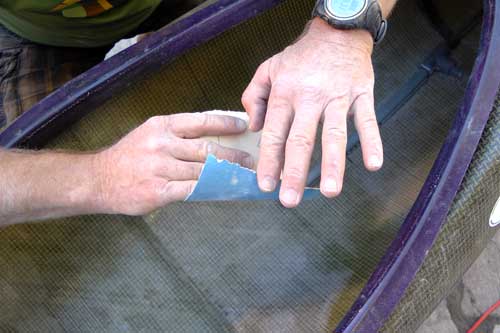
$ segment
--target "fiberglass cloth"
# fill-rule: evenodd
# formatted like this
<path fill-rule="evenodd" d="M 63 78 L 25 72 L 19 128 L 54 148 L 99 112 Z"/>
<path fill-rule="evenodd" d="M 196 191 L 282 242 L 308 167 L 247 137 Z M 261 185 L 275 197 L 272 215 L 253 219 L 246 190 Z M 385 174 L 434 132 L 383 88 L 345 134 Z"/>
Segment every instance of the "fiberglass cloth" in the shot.
<path fill-rule="evenodd" d="M 364 170 L 359 146 L 349 153 L 344 194 L 335 200 L 320 199 L 305 203 L 295 210 L 284 209 L 278 202 L 200 203 L 181 203 L 170 205 L 146 217 L 100 216 L 79 217 L 50 223 L 17 226 L 0 230 L 0 330 L 55 332 L 71 331 L 88 332 L 158 331 L 167 332 L 314 332 L 332 330 L 352 304 L 393 238 L 419 191 L 444 139 L 464 91 L 467 80 L 435 75 L 402 109 L 381 128 L 387 157 L 383 170 L 373 175 Z M 258 64 L 293 41 L 298 36 L 309 16 L 313 1 L 291 1 L 227 32 L 208 43 L 193 50 L 153 75 L 138 81 L 51 141 L 48 148 L 94 149 L 109 145 L 152 115 L 220 109 L 241 110 L 240 96 Z M 441 39 L 423 17 L 414 0 L 400 3 L 391 20 L 391 28 L 382 48 L 378 48 L 374 56 L 377 80 L 376 100 L 384 99 L 409 77 Z M 465 65 L 475 56 L 473 47 L 461 49 Z"/>

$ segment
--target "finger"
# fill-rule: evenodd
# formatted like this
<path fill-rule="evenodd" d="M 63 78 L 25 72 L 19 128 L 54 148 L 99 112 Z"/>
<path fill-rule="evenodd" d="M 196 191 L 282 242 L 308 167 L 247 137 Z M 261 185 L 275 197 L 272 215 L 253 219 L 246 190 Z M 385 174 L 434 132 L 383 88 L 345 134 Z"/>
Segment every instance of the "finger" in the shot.
<path fill-rule="evenodd" d="M 259 162 L 257 170 L 257 176 L 260 189 L 265 192 L 271 192 L 275 190 L 279 179 L 284 162 L 286 141 L 293 118 L 293 109 L 288 97 L 279 89 L 273 88 L 270 98 L 269 107 L 266 117 L 264 128 L 261 138 L 261 142 Z"/>
<path fill-rule="evenodd" d="M 250 123 L 249 128 L 253 131 L 260 131 L 264 125 L 265 115 L 271 88 L 271 83 L 269 75 L 269 71 L 270 61 L 268 60 L 259 67 L 249 85 L 243 94 L 242 99 L 242 103 L 250 118 Z"/>
<path fill-rule="evenodd" d="M 204 113 L 194 113 L 190 114 L 181 114 L 169 116 L 167 123 L 168 125 L 168 129 L 173 132 L 174 135 L 181 138 L 198 138 L 204 136 L 212 136 L 233 135 L 242 133 L 247 129 L 247 125 L 245 121 L 236 117 L 215 115 Z"/>
<path fill-rule="evenodd" d="M 302 198 L 306 183 L 312 155 L 314 147 L 318 124 L 321 117 L 322 110 L 322 106 L 315 103 L 308 102 L 297 104 L 295 117 L 286 145 L 286 153 L 282 184 L 280 192 L 280 199 L 283 205 L 288 208 L 293 208 L 299 205 Z"/>
<path fill-rule="evenodd" d="M 321 192 L 327 197 L 331 198 L 339 195 L 343 186 L 343 180 L 345 169 L 347 137 L 347 121 L 346 121 L 349 104 L 348 100 L 341 100 L 330 103 L 327 107 L 325 113 L 325 120 L 323 125 L 322 142 L 322 157 L 321 180 Z"/>
<path fill-rule="evenodd" d="M 254 161 L 251 155 L 246 152 L 240 150 L 224 147 L 213 142 L 199 139 L 185 140 L 187 139 L 180 139 L 177 141 L 172 143 L 168 148 L 171 155 L 179 160 L 204 163 L 209 155 L 213 155 L 219 159 L 227 160 L 233 163 L 236 163 L 242 166 L 250 169 L 254 167 Z"/>
<path fill-rule="evenodd" d="M 167 184 L 165 189 L 162 195 L 163 195 L 162 199 L 163 205 L 165 205 L 173 202 L 182 201 L 186 200 L 189 196 L 194 190 L 196 186 L 197 182 L 195 181 L 172 181 Z"/>
<path fill-rule="evenodd" d="M 354 119 L 356 128 L 359 136 L 362 149 L 364 163 L 366 168 L 371 171 L 377 171 L 383 166 L 383 148 L 374 107 L 374 99 L 372 94 L 364 94 L 359 96 L 354 102 L 353 106 L 354 110 Z"/>
<path fill-rule="evenodd" d="M 203 168 L 204 163 L 192 162 L 177 161 L 175 162 L 169 161 L 167 166 L 159 169 L 158 176 L 165 178 L 172 181 L 181 181 L 198 180 Z"/>

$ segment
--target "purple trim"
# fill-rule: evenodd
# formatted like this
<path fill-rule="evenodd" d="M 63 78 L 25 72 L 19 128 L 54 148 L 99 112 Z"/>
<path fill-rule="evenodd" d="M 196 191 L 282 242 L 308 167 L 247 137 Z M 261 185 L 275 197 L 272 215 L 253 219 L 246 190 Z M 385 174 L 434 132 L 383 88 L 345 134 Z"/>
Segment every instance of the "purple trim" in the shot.
<path fill-rule="evenodd" d="M 177 22 L 164 28 L 139 43 L 98 65 L 67 83 L 26 112 L 0 134 L 0 147 L 12 148 L 22 146 L 41 146 L 49 139 L 88 113 L 96 106 L 101 104 L 135 80 L 153 72 L 158 68 L 170 62 L 191 49 L 206 42 L 227 30 L 279 4 L 285 0 L 219 0 Z"/>
<path fill-rule="evenodd" d="M 500 25 L 496 19 L 500 16 L 500 0 L 484 0 L 484 16 L 480 50 L 468 86 L 464 100 L 445 143 L 417 200 L 401 228 L 397 236 L 350 311 L 336 329 L 336 332 L 378 332 L 404 295 L 407 288 L 415 276 L 432 246 L 445 220 L 450 207 L 469 166 L 487 122 L 500 86 L 500 57 Z"/>

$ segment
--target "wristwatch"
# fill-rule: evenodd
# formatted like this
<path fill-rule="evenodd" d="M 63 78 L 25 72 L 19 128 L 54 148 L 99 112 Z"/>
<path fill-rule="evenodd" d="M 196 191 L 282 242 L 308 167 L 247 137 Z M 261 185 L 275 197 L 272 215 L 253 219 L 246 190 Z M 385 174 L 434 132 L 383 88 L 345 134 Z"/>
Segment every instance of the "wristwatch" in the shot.
<path fill-rule="evenodd" d="M 363 29 L 368 30 L 373 37 L 374 43 L 380 42 L 384 37 L 386 33 L 388 24 L 386 20 L 384 20 L 378 0 L 318 0 L 314 9 L 313 17 L 320 17 L 335 28 L 344 30 Z"/>

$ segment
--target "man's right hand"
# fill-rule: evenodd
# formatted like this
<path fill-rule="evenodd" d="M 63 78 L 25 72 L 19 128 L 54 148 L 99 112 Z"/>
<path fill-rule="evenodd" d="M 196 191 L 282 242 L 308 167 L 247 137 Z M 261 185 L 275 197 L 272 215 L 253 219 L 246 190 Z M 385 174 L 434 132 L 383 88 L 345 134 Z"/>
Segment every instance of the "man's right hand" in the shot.
<path fill-rule="evenodd" d="M 234 135 L 244 132 L 247 127 L 245 122 L 234 117 L 211 115 L 203 113 L 153 117 L 133 131 L 112 147 L 97 154 L 95 167 L 100 186 L 99 209 L 106 213 L 116 213 L 130 215 L 143 215 L 172 202 L 185 200 L 194 188 L 207 156 L 211 154 L 220 159 L 225 159 L 252 169 L 254 162 L 249 154 L 236 150 L 222 147 L 214 143 L 198 139 L 204 136 Z"/>

